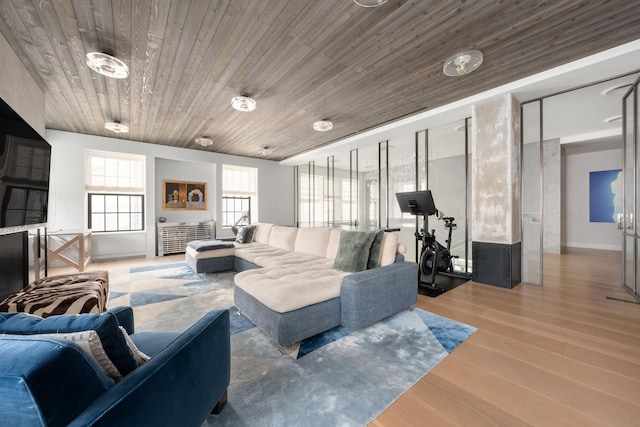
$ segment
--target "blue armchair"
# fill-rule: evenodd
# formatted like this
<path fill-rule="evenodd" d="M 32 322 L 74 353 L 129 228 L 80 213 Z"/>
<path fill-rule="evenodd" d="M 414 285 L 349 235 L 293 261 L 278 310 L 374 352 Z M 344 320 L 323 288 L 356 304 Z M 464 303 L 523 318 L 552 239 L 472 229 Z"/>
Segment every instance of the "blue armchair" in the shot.
<path fill-rule="evenodd" d="M 135 333 L 132 308 L 120 307 L 108 311 L 117 317 L 119 325 L 125 328 L 138 349 L 152 358 L 139 366 L 115 384 L 111 383 L 96 365 L 95 361 L 79 350 L 75 344 L 56 339 L 13 336 L 0 338 L 0 419 L 16 425 L 125 426 L 200 426 L 209 413 L 218 413 L 226 401 L 226 392 L 230 379 L 230 331 L 228 310 L 213 310 L 183 333 L 147 332 Z"/>

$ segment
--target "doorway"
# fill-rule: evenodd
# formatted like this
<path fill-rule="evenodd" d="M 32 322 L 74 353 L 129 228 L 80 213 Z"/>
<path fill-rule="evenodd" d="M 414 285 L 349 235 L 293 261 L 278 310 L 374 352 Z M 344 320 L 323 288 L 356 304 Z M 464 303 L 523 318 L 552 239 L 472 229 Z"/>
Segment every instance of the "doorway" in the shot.
<path fill-rule="evenodd" d="M 625 273 L 637 287 L 638 273 L 635 267 L 637 260 L 637 220 L 631 209 L 638 206 L 637 200 L 627 202 L 626 227 L 632 226 L 623 246 L 622 228 L 617 221 L 623 217 L 622 206 L 611 189 L 612 176 L 622 176 L 622 170 L 635 167 L 633 174 L 625 176 L 630 191 L 637 194 L 637 124 L 623 128 L 621 105 L 622 97 L 639 76 L 635 73 L 527 102 L 522 104 L 522 261 L 522 282 L 542 285 L 544 278 L 543 255 L 582 251 L 605 251 L 621 258 L 625 249 L 626 264 L 631 265 Z M 630 95 L 626 102 L 630 120 L 637 116 L 637 95 Z M 600 208 L 604 204 L 611 205 L 611 212 L 599 217 L 592 212 L 592 207 Z M 599 179 L 609 186 L 604 197 L 599 195 L 594 190 Z M 627 164 L 623 165 L 623 137 L 626 138 Z M 614 283 L 620 283 L 623 279 L 617 278 Z"/>

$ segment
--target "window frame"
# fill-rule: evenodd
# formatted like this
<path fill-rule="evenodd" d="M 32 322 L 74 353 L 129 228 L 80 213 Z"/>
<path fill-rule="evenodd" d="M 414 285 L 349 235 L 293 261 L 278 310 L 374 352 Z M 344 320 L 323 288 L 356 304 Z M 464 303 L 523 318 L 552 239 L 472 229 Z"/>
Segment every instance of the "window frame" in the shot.
<path fill-rule="evenodd" d="M 88 194 L 88 220 L 89 228 L 92 232 L 101 233 L 128 232 L 136 232 L 145 231 L 145 215 L 144 194 L 126 193 L 93 192 Z M 129 206 L 133 205 L 131 198 L 140 198 L 140 211 L 132 211 L 130 207 L 128 211 L 122 211 L 118 208 L 115 212 L 110 212 L 106 210 L 106 203 L 102 203 L 105 207 L 102 211 L 97 213 L 104 215 L 105 218 L 102 230 L 94 230 L 93 216 L 96 212 L 92 211 L 92 196 L 115 196 L 117 199 L 117 203 L 119 203 L 121 197 L 129 197 Z M 136 228 L 120 229 L 120 215 L 129 214 L 129 225 L 133 224 L 130 217 L 134 214 L 141 214 L 140 227 L 142 228 Z M 116 217 L 117 229 L 107 229 L 107 214 L 115 214 Z"/>

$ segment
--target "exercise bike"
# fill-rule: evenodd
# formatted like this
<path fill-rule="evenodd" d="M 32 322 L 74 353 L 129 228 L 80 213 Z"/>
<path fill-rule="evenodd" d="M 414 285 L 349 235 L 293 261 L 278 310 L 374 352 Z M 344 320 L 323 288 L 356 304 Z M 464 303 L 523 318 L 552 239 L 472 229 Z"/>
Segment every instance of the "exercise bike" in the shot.
<path fill-rule="evenodd" d="M 426 230 L 426 214 L 425 217 L 425 227 L 415 234 L 417 239 L 422 242 L 422 246 L 419 265 L 421 274 L 420 283 L 436 290 L 445 291 L 436 282 L 436 277 L 437 273 L 453 273 L 454 269 L 453 263 L 454 259 L 459 257 L 451 254 L 450 249 L 452 238 L 452 231 L 457 227 L 453 217 L 445 217 L 438 211 L 437 218 L 445 221 L 445 226 L 448 230 L 448 236 L 445 247 L 436 240 L 435 229 L 430 232 Z"/>
<path fill-rule="evenodd" d="M 435 206 L 430 190 L 395 193 L 402 212 L 407 212 L 417 216 L 422 214 L 424 223 L 423 228 L 415 234 L 416 239 L 422 243 L 419 265 L 419 276 L 418 281 L 420 289 L 433 296 L 444 292 L 448 289 L 436 282 L 437 274 L 453 276 L 460 276 L 454 272 L 454 260 L 459 257 L 451 255 L 450 249 L 452 240 L 452 232 L 456 227 L 453 217 L 445 217 L 443 213 L 438 211 Z M 428 231 L 427 217 L 433 215 L 443 220 L 448 231 L 448 236 L 445 247 L 436 240 L 435 229 Z"/>

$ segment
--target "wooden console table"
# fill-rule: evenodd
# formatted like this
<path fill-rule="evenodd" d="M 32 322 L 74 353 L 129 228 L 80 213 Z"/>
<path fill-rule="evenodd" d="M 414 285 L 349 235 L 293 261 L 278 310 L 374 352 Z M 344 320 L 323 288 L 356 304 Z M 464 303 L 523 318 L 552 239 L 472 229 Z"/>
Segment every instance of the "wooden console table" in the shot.
<path fill-rule="evenodd" d="M 55 259 L 59 259 L 66 264 L 75 268 L 80 272 L 83 272 L 91 261 L 91 230 L 81 231 L 63 231 L 51 232 L 47 234 L 47 253 L 49 262 Z"/>

